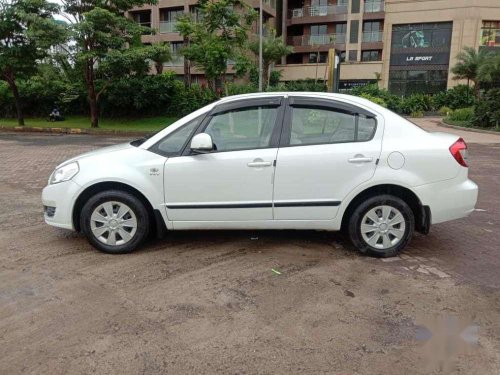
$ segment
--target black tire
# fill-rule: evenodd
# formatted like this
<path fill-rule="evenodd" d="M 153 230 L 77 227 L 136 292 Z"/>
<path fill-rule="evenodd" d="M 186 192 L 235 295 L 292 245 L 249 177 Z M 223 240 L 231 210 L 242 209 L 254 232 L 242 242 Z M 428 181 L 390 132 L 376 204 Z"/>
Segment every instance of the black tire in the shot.
<path fill-rule="evenodd" d="M 115 254 L 122 254 L 131 252 L 137 248 L 147 237 L 149 233 L 150 223 L 150 218 L 147 209 L 141 201 L 133 195 L 123 191 L 113 190 L 104 191 L 93 196 L 85 203 L 82 209 L 80 217 L 80 227 L 90 243 L 97 249 L 106 253 Z M 95 209 L 102 204 L 111 201 L 122 203 L 126 205 L 132 210 L 137 222 L 137 227 L 131 239 L 127 242 L 120 245 L 108 245 L 100 241 L 93 233 L 91 227 L 91 216 Z"/>
<path fill-rule="evenodd" d="M 348 235 L 350 240 L 357 249 L 364 254 L 379 257 L 392 257 L 398 255 L 406 246 L 410 241 L 412 237 L 414 229 L 414 215 L 411 209 L 406 202 L 399 198 L 391 195 L 379 195 L 370 198 L 364 201 L 356 207 L 349 218 L 348 227 Z M 389 206 L 399 211 L 403 215 L 405 228 L 404 233 L 399 241 L 394 246 L 383 249 L 372 246 L 364 239 L 361 233 L 361 226 L 363 218 L 369 211 L 378 206 Z"/>

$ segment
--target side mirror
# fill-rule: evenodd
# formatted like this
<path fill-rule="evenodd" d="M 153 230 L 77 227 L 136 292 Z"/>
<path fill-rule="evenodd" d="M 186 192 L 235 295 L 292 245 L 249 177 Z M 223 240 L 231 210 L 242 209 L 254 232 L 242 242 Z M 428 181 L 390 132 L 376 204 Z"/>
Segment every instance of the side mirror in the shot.
<path fill-rule="evenodd" d="M 192 138 L 190 147 L 193 152 L 198 153 L 208 153 L 212 151 L 213 151 L 214 147 L 213 143 L 212 138 L 209 134 L 205 133 L 199 133 Z"/>

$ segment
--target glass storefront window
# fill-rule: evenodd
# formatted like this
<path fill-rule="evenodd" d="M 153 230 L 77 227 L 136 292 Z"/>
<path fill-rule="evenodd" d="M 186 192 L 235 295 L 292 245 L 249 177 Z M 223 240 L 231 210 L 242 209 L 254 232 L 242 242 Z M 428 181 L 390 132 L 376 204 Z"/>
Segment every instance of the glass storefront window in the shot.
<path fill-rule="evenodd" d="M 414 70 L 416 71 L 408 70 L 391 70 L 389 76 L 389 91 L 393 94 L 400 96 L 408 96 L 417 93 L 431 94 L 446 90 L 447 84 L 448 70 Z"/>
<path fill-rule="evenodd" d="M 416 48 L 439 47 L 449 47 L 451 44 L 451 35 L 452 23 L 427 23 L 423 24 L 393 25 L 392 44 L 392 48 Z"/>
<path fill-rule="evenodd" d="M 500 21 L 483 21 L 481 32 L 480 43 L 481 46 L 494 47 L 500 47 Z"/>
<path fill-rule="evenodd" d="M 361 60 L 364 61 L 380 61 L 381 59 L 381 51 L 379 50 L 364 50 L 366 51 L 362 51 L 362 56 Z"/>

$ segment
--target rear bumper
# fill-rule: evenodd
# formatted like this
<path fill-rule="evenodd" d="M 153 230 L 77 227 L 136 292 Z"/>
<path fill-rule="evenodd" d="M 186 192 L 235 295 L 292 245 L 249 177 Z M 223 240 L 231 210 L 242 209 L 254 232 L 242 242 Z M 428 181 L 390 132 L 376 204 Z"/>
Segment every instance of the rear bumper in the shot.
<path fill-rule="evenodd" d="M 70 179 L 69 181 L 47 186 L 43 189 L 42 196 L 42 203 L 46 208 L 44 211 L 44 218 L 46 223 L 53 226 L 66 229 L 74 230 L 72 218 L 72 214 L 74 199 L 81 187 Z M 47 209 L 48 206 L 51 209 Z"/>
<path fill-rule="evenodd" d="M 418 186 L 414 190 L 421 201 L 422 205 L 430 207 L 431 215 L 431 224 L 436 224 L 465 217 L 474 211 L 478 195 L 478 186 L 472 181 L 466 178 L 462 179 L 456 178 L 456 179 Z"/>

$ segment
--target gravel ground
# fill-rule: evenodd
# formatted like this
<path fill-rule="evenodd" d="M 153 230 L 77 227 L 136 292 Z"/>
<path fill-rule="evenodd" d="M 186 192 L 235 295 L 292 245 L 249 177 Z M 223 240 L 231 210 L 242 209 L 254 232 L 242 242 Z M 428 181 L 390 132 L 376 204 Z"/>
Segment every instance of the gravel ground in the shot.
<path fill-rule="evenodd" d="M 488 143 L 470 145 L 470 176 L 480 185 L 479 210 L 468 218 L 435 226 L 428 237 L 417 235 L 401 257 L 385 260 L 363 257 L 349 247 L 338 234 L 307 231 L 253 232 L 174 232 L 162 241 L 151 241 L 144 249 L 128 255 L 112 256 L 96 252 L 81 235 L 49 227 L 43 223 L 40 194 L 53 167 L 68 157 L 102 146 L 123 141 L 118 138 L 60 135 L 31 135 L 0 133 L 0 327 L 0 373 L 73 374 L 87 373 L 158 374 L 173 373 L 288 374 L 292 373 L 371 374 L 419 374 L 457 372 L 468 374 L 500 374 L 500 289 L 499 224 L 500 144 Z"/>

